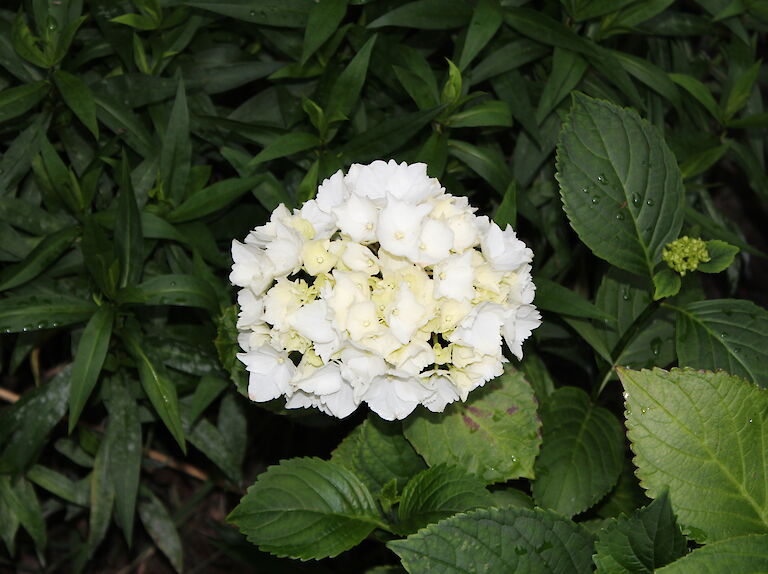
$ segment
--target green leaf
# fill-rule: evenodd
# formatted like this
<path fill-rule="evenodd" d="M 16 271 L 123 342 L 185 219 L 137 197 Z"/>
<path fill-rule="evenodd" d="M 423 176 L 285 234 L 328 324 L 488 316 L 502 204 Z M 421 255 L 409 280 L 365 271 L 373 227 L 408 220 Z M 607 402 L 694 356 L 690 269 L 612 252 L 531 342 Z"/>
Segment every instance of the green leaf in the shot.
<path fill-rule="evenodd" d="M 24 295 L 11 297 L 0 300 L 0 331 L 7 333 L 32 331 L 40 329 L 47 329 L 81 322 L 87 320 L 96 310 L 97 306 L 91 302 L 67 295 Z"/>
<path fill-rule="evenodd" d="M 50 381 L 24 394 L 16 404 L 0 413 L 0 444 L 4 445 L 0 459 L 0 473 L 19 473 L 33 462 L 45 444 L 47 436 L 63 417 L 67 407 L 67 396 L 69 392 L 70 368 L 66 367 Z"/>
<path fill-rule="evenodd" d="M 653 275 L 654 292 L 653 297 L 654 301 L 675 296 L 680 290 L 682 284 L 680 275 L 668 268 L 664 268 Z"/>
<path fill-rule="evenodd" d="M 64 102 L 93 135 L 98 141 L 99 133 L 96 111 L 96 103 L 92 92 L 85 82 L 81 78 L 60 69 L 53 72 L 53 78 Z"/>
<path fill-rule="evenodd" d="M 497 0 L 480 0 L 475 6 L 472 17 L 468 27 L 457 66 L 463 71 L 496 34 L 503 21 L 501 9 Z"/>
<path fill-rule="evenodd" d="M 705 108 L 716 121 L 721 121 L 721 112 L 718 105 L 707 86 L 697 79 L 689 75 L 674 73 L 668 74 L 671 80 L 680 86 L 685 90 Z"/>
<path fill-rule="evenodd" d="M 207 10 L 247 22 L 260 25 L 293 28 L 306 28 L 310 11 L 314 3 L 313 0 L 260 0 L 256 2 L 249 0 L 202 1 L 198 0 L 191 1 L 187 0 L 182 4 L 192 7 Z"/>
<path fill-rule="evenodd" d="M 343 19 L 347 9 L 348 0 L 320 0 L 311 8 L 305 30 L 300 62 L 302 67 L 307 61 L 334 33 Z"/>
<path fill-rule="evenodd" d="M 585 574 L 592 571 L 593 540 L 582 527 L 551 511 L 521 508 L 479 509 L 431 525 L 406 539 L 389 542 L 387 546 L 400 557 L 405 568 L 409 573 L 462 574 L 468 573 Z"/>
<path fill-rule="evenodd" d="M 352 431 L 332 453 L 331 461 L 352 471 L 370 491 L 373 495 L 377 495 L 388 482 L 395 480 L 398 493 L 410 478 L 425 468 L 425 464 L 407 440 L 403 437 L 400 423 L 384 421 L 376 416 L 370 415 L 366 420 Z"/>
<path fill-rule="evenodd" d="M 290 132 L 278 137 L 268 145 L 247 164 L 251 167 L 256 166 L 262 163 L 294 154 L 316 147 L 320 145 L 320 140 L 316 135 L 304 132 Z"/>
<path fill-rule="evenodd" d="M 725 572 L 730 572 L 742 574 L 759 574 L 766 571 L 768 564 L 768 535 L 752 535 L 732 538 L 716 542 L 694 550 L 683 558 L 656 571 L 659 574 L 717 574 Z"/>
<path fill-rule="evenodd" d="M 709 148 L 690 156 L 680 164 L 680 168 L 683 179 L 686 180 L 701 174 L 718 162 L 730 148 L 728 143 Z"/>
<path fill-rule="evenodd" d="M 442 30 L 462 27 L 468 23 L 472 15 L 471 6 L 463 0 L 459 0 L 448 3 L 441 0 L 417 0 L 400 6 L 379 17 L 368 25 L 369 28 L 377 28 L 391 26 L 431 30 Z"/>
<path fill-rule="evenodd" d="M 625 6 L 634 2 L 634 0 L 596 0 L 589 2 L 579 2 L 576 9 L 573 14 L 574 20 L 578 22 L 599 17 L 608 14 L 618 11 Z"/>
<path fill-rule="evenodd" d="M 0 161 L 0 196 L 10 194 L 24 175 L 29 171 L 32 160 L 37 155 L 41 142 L 41 135 L 47 131 L 51 115 L 44 112 L 37 115 L 27 128 L 20 132 L 4 152 Z"/>
<path fill-rule="evenodd" d="M 39 552 L 44 552 L 47 541 L 45 520 L 42 509 L 36 496 L 33 487 L 23 477 L 13 481 L 11 477 L 0 475 L 0 501 L 13 512 L 16 518 L 31 536 Z"/>
<path fill-rule="evenodd" d="M 408 418 L 404 425 L 405 436 L 431 467 L 443 463 L 464 468 L 489 483 L 524 477 L 530 478 L 534 477 L 533 464 L 541 443 L 540 428 L 533 391 L 521 374 L 508 367 L 502 376 L 487 383 L 483 388 L 473 391 L 465 403 L 454 403 L 448 406 L 443 413 L 423 413 Z"/>
<path fill-rule="evenodd" d="M 630 517 L 622 516 L 599 532 L 595 547 L 596 553 L 593 559 L 596 565 L 598 574 L 653 574 L 657 569 L 685 555 L 687 551 L 687 542 L 676 522 L 666 490 L 655 500 L 647 506 L 634 512 Z"/>
<path fill-rule="evenodd" d="M 174 102 L 170 112 L 162 143 L 160 155 L 160 176 L 162 183 L 165 197 L 178 204 L 183 200 L 187 192 L 189 177 L 192 151 L 189 127 L 189 113 L 184 82 L 180 79 L 178 85 Z"/>
<path fill-rule="evenodd" d="M 23 261 L 3 269 L 0 273 L 0 291 L 4 291 L 26 283 L 45 271 L 67 250 L 79 234 L 79 229 L 75 227 L 69 227 L 53 233 L 44 238 L 29 254 Z"/>
<path fill-rule="evenodd" d="M 183 554 L 181 541 L 174 522 L 162 502 L 154 494 L 149 493 L 148 499 L 140 502 L 138 506 L 139 515 L 143 525 L 155 543 L 169 560 L 176 572 L 182 573 L 183 563 Z"/>
<path fill-rule="evenodd" d="M 706 262 L 699 263 L 697 271 L 708 273 L 718 273 L 724 271 L 732 264 L 735 257 L 739 253 L 739 248 L 724 241 L 716 240 L 710 240 L 705 242 L 710 260 Z"/>
<path fill-rule="evenodd" d="M 226 520 L 236 524 L 252 543 L 258 545 L 261 550 L 276 555 L 305 559 L 331 557 L 356 545 L 382 523 L 370 492 L 357 477 L 348 470 L 333 463 L 315 458 L 286 459 L 262 473 Z"/>
<path fill-rule="evenodd" d="M 624 387 L 628 434 L 635 457 L 636 473 L 649 495 L 655 499 L 668 487 L 672 506 L 685 532 L 701 544 L 747 534 L 768 533 L 767 454 L 762 446 L 768 441 L 768 429 L 765 414 L 768 410 L 768 392 L 725 372 L 716 373 L 686 369 L 635 371 L 619 368 L 619 376 Z"/>
<path fill-rule="evenodd" d="M 15 546 L 14 541 L 20 524 L 18 517 L 12 507 L 6 502 L 4 497 L 0 495 L 0 516 L 3 516 L 4 520 L 0 522 L 0 536 L 5 544 L 9 554 L 13 558 L 15 554 Z M 0 481 L 9 480 L 10 477 L 0 476 Z"/>
<path fill-rule="evenodd" d="M 41 487 L 66 501 L 79 506 L 85 507 L 89 505 L 88 492 L 83 481 L 75 482 L 64 475 L 47 467 L 37 464 L 27 470 L 25 475 L 27 479 Z"/>
<path fill-rule="evenodd" d="M 580 82 L 588 67 L 587 62 L 576 53 L 556 46 L 553 53 L 552 69 L 543 90 L 536 113 L 536 121 L 540 124 L 571 92 Z"/>
<path fill-rule="evenodd" d="M 128 160 L 124 153 L 120 166 L 120 188 L 115 225 L 115 245 L 120 264 L 120 288 L 135 284 L 141 278 L 143 263 L 143 244 L 142 225 L 137 203 L 129 173 Z"/>
<path fill-rule="evenodd" d="M 390 154 L 401 147 L 418 133 L 422 128 L 428 124 L 443 110 L 442 106 L 431 109 L 392 117 L 352 138 L 338 150 L 342 155 L 347 163 L 364 163 Z"/>
<path fill-rule="evenodd" d="M 116 494 L 115 489 L 109 474 L 112 442 L 103 437 L 100 442 L 96 455 L 92 472 L 90 476 L 90 511 L 88 536 L 84 554 L 80 559 L 86 561 L 92 557 L 95 551 L 104 539 L 109 528 Z"/>
<path fill-rule="evenodd" d="M 564 387 L 555 391 L 542 405 L 543 441 L 540 455 L 536 460 L 534 470 L 536 478 L 532 487 L 533 496 L 539 506 L 552 509 L 563 515 L 569 517 L 587 510 L 605 495 L 616 483 L 622 468 L 624 445 L 623 431 L 616 417 L 607 409 L 593 405 L 585 392 L 575 387 Z"/>
<path fill-rule="evenodd" d="M 476 127 L 494 126 L 503 127 L 511 127 L 513 123 L 512 117 L 507 103 L 495 100 L 487 101 L 452 114 L 446 122 L 446 124 L 453 128 Z"/>
<path fill-rule="evenodd" d="M 40 46 L 42 43 L 40 38 L 34 36 L 28 24 L 24 11 L 20 10 L 15 18 L 11 32 L 11 37 L 13 48 L 19 56 L 38 67 L 45 68 L 49 68 L 53 66 L 50 55 L 42 51 Z"/>
<path fill-rule="evenodd" d="M 0 92 L 0 124 L 23 114 L 37 105 L 48 93 L 49 87 L 47 83 L 41 81 L 5 89 Z"/>
<path fill-rule="evenodd" d="M 188 440 L 212 461 L 235 483 L 242 481 L 242 474 L 239 460 L 235 452 L 227 444 L 228 438 L 215 426 L 203 417 L 189 429 L 187 433 Z"/>
<path fill-rule="evenodd" d="M 115 493 L 115 507 L 116 519 L 121 528 L 129 546 L 131 546 L 135 511 L 141 468 L 143 446 L 142 441 L 142 433 L 139 409 L 134 398 L 129 393 L 124 380 L 114 377 L 110 382 L 105 403 L 109 416 L 108 424 L 104 440 L 109 443 L 108 474 Z"/>
<path fill-rule="evenodd" d="M 213 376 L 207 375 L 202 377 L 196 386 L 190 402 L 188 403 L 187 414 L 189 418 L 189 423 L 193 425 L 206 409 L 229 385 L 228 381 Z"/>
<path fill-rule="evenodd" d="M 208 310 L 214 313 L 218 310 L 218 303 L 216 295 L 209 284 L 205 280 L 192 275 L 171 274 L 153 277 L 134 287 L 126 288 L 118 294 L 119 301 L 124 304 L 128 303 L 150 305 L 174 305 L 196 307 Z"/>
<path fill-rule="evenodd" d="M 488 56 L 467 72 L 468 85 L 471 86 L 488 79 L 499 76 L 533 61 L 538 60 L 550 52 L 548 47 L 526 38 L 519 38 L 491 52 Z"/>
<path fill-rule="evenodd" d="M 485 507 L 492 506 L 492 497 L 481 480 L 460 468 L 441 464 L 420 472 L 409 481 L 403 490 L 398 509 L 398 519 L 397 530 L 400 535 L 414 532 L 427 525 L 449 517 L 457 513 Z"/>
<path fill-rule="evenodd" d="M 512 178 L 511 172 L 503 155 L 499 149 L 475 146 L 466 142 L 452 139 L 448 141 L 449 153 L 462 161 L 486 181 L 500 194 L 504 194 Z"/>
<path fill-rule="evenodd" d="M 640 275 L 652 276 L 655 265 L 660 261 L 662 248 L 678 236 L 683 222 L 684 190 L 675 159 L 658 130 L 643 120 L 632 110 L 620 108 L 607 102 L 576 94 L 568 121 L 563 128 L 557 148 L 557 176 L 565 209 L 572 227 L 594 254 L 621 268 Z"/>
<path fill-rule="evenodd" d="M 73 430 L 79 418 L 81 412 L 98 380 L 110 343 L 114 318 L 114 312 L 112 308 L 104 306 L 98 309 L 93 315 L 86 326 L 77 348 L 72 366 L 72 383 L 70 387 L 69 402 L 69 433 Z"/>
<path fill-rule="evenodd" d="M 611 51 L 611 53 L 626 71 L 631 75 L 665 98 L 677 108 L 680 109 L 682 102 L 678 88 L 675 84 L 663 70 L 646 59 L 641 58 L 619 51 Z"/>
<path fill-rule="evenodd" d="M 676 336 L 679 365 L 704 369 L 721 369 L 752 381 L 763 387 L 768 386 L 768 350 L 764 344 L 764 339 L 768 329 L 768 311 L 749 301 L 732 299 L 720 299 L 694 302 L 682 308 L 674 308 L 677 312 L 677 323 Z"/>
<path fill-rule="evenodd" d="M 540 309 L 576 317 L 591 318 L 601 320 L 613 320 L 613 317 L 573 291 L 553 281 L 542 277 L 536 279 L 536 289 L 535 304 Z"/>
<path fill-rule="evenodd" d="M 360 49 L 343 71 L 339 75 L 331 90 L 326 111 L 327 116 L 331 122 L 348 117 L 358 103 L 360 92 L 365 81 L 372 50 L 377 37 L 374 33 Z"/>
<path fill-rule="evenodd" d="M 729 120 L 746 105 L 752 93 L 753 87 L 756 81 L 762 66 L 762 60 L 758 60 L 744 72 L 738 76 L 726 99 L 723 111 L 723 117 L 725 121 Z"/>
<path fill-rule="evenodd" d="M 515 227 L 517 218 L 517 185 L 514 180 L 509 183 L 501 202 L 497 208 L 493 216 L 493 220 L 503 229 L 508 225 Z"/>
<path fill-rule="evenodd" d="M 186 447 L 184 439 L 184 433 L 180 416 L 176 389 L 173 383 L 168 377 L 162 364 L 152 359 L 145 348 L 141 344 L 141 333 L 135 325 L 131 325 L 122 331 L 122 337 L 128 350 L 135 360 L 142 385 L 154 408 L 179 445 L 182 451 L 186 453 Z"/>
<path fill-rule="evenodd" d="M 245 193 L 254 189 L 264 179 L 262 175 L 243 178 L 232 178 L 218 182 L 195 193 L 167 216 L 168 220 L 172 222 L 184 222 L 199 219 L 226 207 L 234 202 Z"/>

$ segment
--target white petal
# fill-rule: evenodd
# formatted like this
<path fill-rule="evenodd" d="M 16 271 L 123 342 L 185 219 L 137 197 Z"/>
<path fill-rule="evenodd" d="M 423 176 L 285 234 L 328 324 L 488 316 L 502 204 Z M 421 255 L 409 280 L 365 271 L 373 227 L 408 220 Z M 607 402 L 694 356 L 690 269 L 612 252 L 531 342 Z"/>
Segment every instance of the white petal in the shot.
<path fill-rule="evenodd" d="M 435 265 L 433 274 L 435 298 L 446 297 L 458 300 L 464 300 L 469 301 L 473 299 L 474 295 L 473 283 L 474 277 L 474 269 L 472 265 L 473 250 L 467 250 L 459 255 L 454 255 Z"/>
<path fill-rule="evenodd" d="M 377 237 L 381 247 L 392 254 L 406 257 L 413 261 L 418 259 L 421 232 L 424 219 L 433 208 L 428 204 L 414 205 L 389 197 L 386 205 L 379 215 Z"/>

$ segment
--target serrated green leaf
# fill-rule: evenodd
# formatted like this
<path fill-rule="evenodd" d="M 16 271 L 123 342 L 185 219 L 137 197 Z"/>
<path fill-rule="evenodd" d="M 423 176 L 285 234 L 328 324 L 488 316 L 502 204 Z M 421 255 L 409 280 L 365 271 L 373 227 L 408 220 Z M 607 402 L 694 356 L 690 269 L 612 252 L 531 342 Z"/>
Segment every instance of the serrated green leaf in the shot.
<path fill-rule="evenodd" d="M 126 288 L 118 294 L 118 300 L 124 304 L 128 303 L 150 305 L 173 305 L 197 307 L 214 312 L 218 311 L 218 304 L 216 296 L 211 287 L 205 280 L 192 275 L 171 274 L 153 277 L 134 287 Z"/>
<path fill-rule="evenodd" d="M 369 24 L 368 28 L 377 28 L 389 26 L 403 27 L 430 30 L 439 30 L 463 27 L 470 19 L 472 15 L 472 7 L 463 0 L 447 3 L 441 0 L 417 0 L 402 5 L 379 17 Z"/>
<path fill-rule="evenodd" d="M 724 241 L 716 240 L 709 240 L 705 242 L 710 261 L 698 263 L 697 271 L 708 273 L 718 273 L 724 271 L 732 264 L 735 257 L 739 253 L 739 248 Z"/>
<path fill-rule="evenodd" d="M 182 451 L 186 452 L 183 427 L 180 416 L 176 389 L 173 383 L 168 377 L 162 364 L 152 359 L 141 343 L 141 335 L 135 324 L 123 329 L 121 334 L 128 350 L 135 360 L 142 385 L 154 408 L 179 445 Z"/>
<path fill-rule="evenodd" d="M 505 481 L 514 478 L 534 476 L 533 464 L 541 443 L 540 422 L 536 414 L 536 404 L 532 389 L 520 373 L 508 367 L 502 376 L 489 382 L 481 389 L 474 390 L 465 403 L 454 403 L 448 406 L 443 413 L 419 413 L 408 418 L 404 425 L 405 436 L 431 467 L 441 463 L 462 467 L 489 483 Z"/>
<path fill-rule="evenodd" d="M 187 6 L 207 10 L 247 22 L 260 25 L 293 28 L 303 28 L 307 25 L 309 13 L 314 3 L 313 0 L 260 0 L 256 3 L 252 0 L 237 0 L 215 1 L 187 0 L 183 4 Z"/>
<path fill-rule="evenodd" d="M 148 491 L 148 499 L 140 502 L 138 506 L 139 515 L 145 528 L 155 543 L 169 560 L 175 571 L 181 573 L 183 568 L 183 554 L 181 540 L 175 525 L 167 510 L 161 501 Z"/>
<path fill-rule="evenodd" d="M 564 387 L 557 390 L 545 400 L 542 406 L 543 439 L 541 452 L 535 463 L 534 470 L 536 478 L 532 488 L 534 498 L 539 506 L 552 509 L 563 515 L 569 517 L 588 509 L 604 496 L 616 483 L 622 467 L 624 444 L 622 428 L 615 416 L 605 408 L 593 405 L 585 392 L 575 387 Z"/>
<path fill-rule="evenodd" d="M 0 444 L 3 444 L 2 456 L 0 456 L 0 473 L 19 473 L 34 461 L 45 444 L 48 435 L 65 414 L 66 402 L 69 390 L 71 369 L 67 367 L 49 382 L 25 394 L 16 404 L 0 413 Z"/>
<path fill-rule="evenodd" d="M 719 574 L 723 572 L 737 572 L 741 574 L 759 574 L 765 572 L 768 568 L 768 535 L 752 535 L 732 538 L 712 543 L 694 550 L 686 556 L 656 571 L 659 574 Z"/>
<path fill-rule="evenodd" d="M 41 81 L 5 89 L 0 92 L 0 124 L 23 114 L 37 105 L 46 95 L 49 89 L 47 83 Z"/>
<path fill-rule="evenodd" d="M 495 35 L 503 21 L 502 14 L 498 0 L 480 0 L 475 7 L 466 34 L 457 66 L 463 71 Z"/>
<path fill-rule="evenodd" d="M 93 315 L 86 326 L 77 348 L 72 366 L 72 382 L 69 395 L 69 420 L 68 427 L 71 434 L 79 418 L 80 414 L 96 384 L 106 356 L 111 338 L 114 315 L 113 309 L 105 306 L 98 309 Z"/>
<path fill-rule="evenodd" d="M 93 135 L 98 141 L 99 135 L 98 123 L 97 121 L 95 100 L 92 92 L 85 82 L 80 78 L 63 70 L 59 69 L 53 72 L 53 78 L 64 102 Z"/>
<path fill-rule="evenodd" d="M 748 382 L 724 372 L 716 373 L 686 369 L 635 371 L 619 368 L 619 376 L 624 387 L 628 434 L 635 457 L 636 473 L 651 497 L 657 497 L 668 488 L 673 508 L 684 531 L 700 544 L 748 534 L 768 533 L 768 506 L 766 453 L 762 446 L 768 439 L 766 415 L 768 411 L 768 392 Z"/>
<path fill-rule="evenodd" d="M 687 551 L 687 542 L 675 520 L 667 492 L 662 492 L 659 497 L 647 506 L 634 512 L 630 517 L 622 516 L 599 532 L 593 559 L 597 567 L 597 574 L 653 574 L 657 569 L 685 555 Z"/>
<path fill-rule="evenodd" d="M 374 495 L 378 494 L 387 482 L 394 481 L 398 493 L 410 478 L 425 468 L 425 464 L 403 436 L 400 423 L 384 421 L 377 417 L 371 415 L 352 432 L 332 453 L 331 461 L 352 471 Z"/>
<path fill-rule="evenodd" d="M 311 8 L 305 30 L 300 62 L 303 66 L 307 61 L 334 33 L 343 19 L 347 9 L 348 0 L 320 0 Z"/>
<path fill-rule="evenodd" d="M 660 261 L 662 248 L 678 236 L 683 222 L 684 190 L 676 161 L 657 129 L 640 118 L 634 111 L 578 94 L 574 98 L 571 114 L 563 128 L 557 150 L 557 164 L 561 195 L 570 223 L 581 239 L 595 254 L 616 266 L 640 275 L 652 276 L 654 266 Z"/>
<path fill-rule="evenodd" d="M 672 297 L 678 294 L 682 285 L 680 275 L 668 268 L 664 268 L 653 275 L 653 281 L 654 289 L 653 300 L 657 301 L 661 299 Z"/>
<path fill-rule="evenodd" d="M 168 215 L 168 220 L 172 222 L 184 222 L 198 219 L 215 212 L 228 206 L 244 194 L 254 189 L 264 179 L 262 175 L 243 178 L 233 178 L 218 182 L 195 193 L 188 198 Z"/>
<path fill-rule="evenodd" d="M 47 542 L 45 519 L 41 508 L 32 486 L 22 477 L 14 481 L 10 476 L 0 475 L 0 499 L 7 508 L 11 509 L 16 518 L 33 539 L 38 551 L 44 552 Z"/>
<path fill-rule="evenodd" d="M 707 369 L 721 369 L 752 381 L 763 387 L 768 386 L 768 351 L 763 343 L 765 335 L 768 331 L 768 311 L 749 301 L 732 299 L 721 299 L 695 302 L 681 308 L 674 308 L 677 312 L 677 323 L 676 336 L 679 365 Z"/>
<path fill-rule="evenodd" d="M 425 572 L 445 574 L 473 573 L 542 574 L 584 574 L 592 571 L 591 555 L 593 550 L 593 539 L 582 527 L 553 512 L 540 509 L 510 508 L 498 509 L 492 508 L 477 510 L 456 516 L 432 525 L 405 539 L 389 542 L 387 546 L 400 557 L 407 571 L 414 574 Z"/>
<path fill-rule="evenodd" d="M 333 463 L 314 458 L 286 459 L 278 465 L 270 467 L 261 475 L 229 516 L 228 521 L 235 523 L 251 542 L 264 551 L 277 555 L 305 559 L 331 557 L 356 545 L 382 523 L 370 492 L 355 475 L 346 469 Z"/>
<path fill-rule="evenodd" d="M 374 33 L 364 44 L 345 68 L 339 75 L 331 90 L 326 111 L 328 119 L 332 122 L 349 116 L 358 102 L 361 89 L 365 81 L 372 50 L 377 37 Z"/>
<path fill-rule="evenodd" d="M 613 317 L 573 291 L 553 281 L 543 278 L 536 278 L 536 288 L 535 304 L 539 309 L 577 317 L 612 321 Z"/>
<path fill-rule="evenodd" d="M 108 475 L 115 493 L 115 512 L 117 521 L 129 546 L 132 544 L 133 527 L 143 450 L 141 424 L 138 405 L 127 389 L 124 380 L 113 378 L 110 382 L 105 402 L 109 415 L 109 419 L 104 439 L 109 443 Z"/>
<path fill-rule="evenodd" d="M 425 470 L 412 477 L 403 490 L 398 509 L 397 532 L 402 535 L 414 532 L 427 525 L 449 517 L 457 513 L 492 506 L 492 497 L 481 480 L 460 468 L 441 464 Z"/>
<path fill-rule="evenodd" d="M 6 267 L 0 274 L 0 292 L 25 284 L 47 270 L 70 246 L 79 234 L 79 229 L 75 227 L 68 227 L 47 236 L 34 248 L 24 260 L 19 263 Z"/>

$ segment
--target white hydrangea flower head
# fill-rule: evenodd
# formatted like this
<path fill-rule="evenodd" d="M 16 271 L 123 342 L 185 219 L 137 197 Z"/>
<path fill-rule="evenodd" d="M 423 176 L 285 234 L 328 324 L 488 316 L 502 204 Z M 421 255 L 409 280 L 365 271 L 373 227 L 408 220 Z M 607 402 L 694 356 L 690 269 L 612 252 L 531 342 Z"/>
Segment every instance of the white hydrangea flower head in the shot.
<path fill-rule="evenodd" d="M 436 413 L 503 373 L 503 340 L 512 354 L 522 360 L 522 344 L 542 322 L 533 302 L 535 289 L 530 273 L 533 254 L 508 226 L 503 230 L 485 216 L 476 216 L 466 197 L 456 197 L 446 192 L 437 179 L 428 177 L 426 165 L 379 161 L 367 165 L 353 164 L 346 175 L 341 170 L 321 183 L 314 198 L 292 212 L 280 204 L 267 223 L 251 231 L 243 243 L 233 241 L 231 282 L 238 287 L 240 358 L 249 373 L 249 397 L 258 402 L 285 396 L 287 408 L 316 408 L 334 417 L 345 418 L 363 402 L 385 420 L 405 419 L 419 404 Z"/>

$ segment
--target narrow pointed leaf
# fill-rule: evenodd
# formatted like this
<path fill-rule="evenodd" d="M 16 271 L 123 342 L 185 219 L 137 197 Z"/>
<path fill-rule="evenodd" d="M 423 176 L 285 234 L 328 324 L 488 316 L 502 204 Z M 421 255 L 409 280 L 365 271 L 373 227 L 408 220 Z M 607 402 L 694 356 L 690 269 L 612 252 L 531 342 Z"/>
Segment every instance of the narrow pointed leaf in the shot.
<path fill-rule="evenodd" d="M 51 234 L 44 238 L 29 254 L 24 260 L 17 264 L 8 267 L 0 273 L 0 291 L 11 289 L 28 282 L 42 273 L 56 261 L 70 246 L 79 234 L 79 230 L 75 227 L 70 227 Z"/>
<path fill-rule="evenodd" d="M 134 287 L 130 287 L 121 292 L 118 296 L 119 301 L 123 303 L 137 303 L 149 305 L 173 305 L 197 307 L 216 312 L 218 308 L 216 294 L 208 283 L 204 280 L 192 275 L 171 274 L 153 277 Z"/>
<path fill-rule="evenodd" d="M 115 496 L 115 490 L 109 475 L 109 469 L 112 443 L 103 436 L 96 456 L 90 482 L 90 504 L 89 527 L 86 549 L 86 556 L 90 558 L 103 541 L 110 526 Z"/>
<path fill-rule="evenodd" d="M 474 8 L 472 18 L 468 27 L 461 54 L 458 61 L 458 67 L 463 71 L 493 37 L 501 25 L 503 20 L 498 0 L 480 0 Z"/>
<path fill-rule="evenodd" d="M 493 508 L 477 510 L 458 515 L 427 527 L 403 540 L 390 541 L 387 546 L 398 555 L 407 571 L 414 574 L 424 572 L 439 574 L 491 573 L 528 574 L 586 574 L 592 572 L 593 541 L 591 536 L 579 525 L 551 511 L 521 508 Z"/>
<path fill-rule="evenodd" d="M 678 237 L 684 214 L 684 192 L 679 169 L 672 153 L 657 130 L 633 111 L 577 94 L 568 120 L 563 128 L 557 148 L 557 164 L 561 195 L 570 223 L 581 239 L 596 255 L 621 268 L 640 275 L 652 276 L 653 269 L 660 260 L 662 247 Z"/>
<path fill-rule="evenodd" d="M 9 476 L 0 475 L 0 499 L 6 507 L 12 510 L 16 518 L 33 539 L 37 548 L 41 553 L 46 549 L 47 538 L 44 515 L 33 488 L 25 478 L 21 478 L 15 481 Z"/>
<path fill-rule="evenodd" d="M 23 114 L 37 105 L 47 94 L 49 87 L 45 82 L 35 82 L 19 86 L 5 89 L 0 92 L 0 124 Z"/>
<path fill-rule="evenodd" d="M 378 28 L 388 26 L 393 26 L 432 30 L 452 29 L 464 26 L 470 20 L 472 13 L 471 7 L 468 2 L 458 1 L 447 3 L 441 0 L 416 0 L 400 6 L 379 17 L 368 25 L 369 28 Z"/>
<path fill-rule="evenodd" d="M 604 320 L 613 320 L 612 316 L 608 314 L 575 292 L 553 281 L 543 278 L 536 278 L 536 306 L 541 309 L 571 316 Z"/>
<path fill-rule="evenodd" d="M 361 542 L 381 521 L 371 494 L 358 478 L 348 470 L 331 462 L 314 458 L 287 459 L 261 474 L 229 516 L 228 521 L 235 523 L 250 541 L 264 551 L 280 556 L 289 556 L 306 560 L 335 556 Z"/>
<path fill-rule="evenodd" d="M 72 382 L 70 386 L 69 403 L 69 433 L 73 430 L 79 418 L 81 412 L 98 380 L 108 349 L 111 337 L 114 318 L 114 312 L 112 308 L 105 306 L 100 308 L 91 318 L 87 324 L 79 343 L 72 367 Z"/>
<path fill-rule="evenodd" d="M 87 84 L 80 78 L 63 70 L 59 69 L 53 73 L 54 80 L 63 100 L 76 116 L 86 127 L 93 135 L 97 140 L 99 136 L 99 132 L 96 111 L 96 104 L 93 94 Z"/>
<path fill-rule="evenodd" d="M 184 82 L 180 80 L 178 84 L 175 100 L 171 109 L 163 140 L 160 156 L 160 174 L 165 196 L 175 203 L 180 203 L 186 195 L 191 163 L 191 143 L 189 127 L 189 113 Z"/>
<path fill-rule="evenodd" d="M 228 206 L 240 197 L 257 186 L 264 179 L 262 175 L 243 178 L 233 178 L 218 182 L 197 192 L 191 196 L 169 214 L 166 218 L 172 222 L 183 222 L 198 219 L 215 212 Z"/>
<path fill-rule="evenodd" d="M 139 513 L 142 523 L 154 541 L 163 553 L 167 556 L 176 572 L 181 573 L 183 568 L 183 554 L 181 540 L 175 525 L 166 508 L 157 497 L 151 495 L 148 500 L 142 501 L 138 507 Z"/>
<path fill-rule="evenodd" d="M 309 13 L 313 4 L 313 0 L 260 0 L 256 3 L 252 0 L 218 0 L 214 1 L 194 0 L 186 0 L 183 5 L 207 10 L 247 22 L 268 26 L 295 28 L 303 28 L 307 25 Z"/>
<path fill-rule="evenodd" d="M 24 295 L 11 297 L 0 300 L 0 330 L 6 333 L 31 331 L 52 328 L 81 322 L 86 320 L 96 311 L 97 306 L 91 302 L 67 295 L 63 295 L 54 297 L 49 295 Z"/>
<path fill-rule="evenodd" d="M 141 219 L 129 173 L 128 160 L 124 154 L 120 166 L 120 187 L 117 213 L 115 223 L 115 244 L 120 264 L 120 280 L 119 285 L 123 287 L 134 284 L 138 281 L 141 275 L 143 263 L 143 240 Z"/>
<path fill-rule="evenodd" d="M 359 100 L 360 92 L 365 81 L 372 50 L 376 40 L 376 35 L 372 35 L 370 39 L 366 42 L 338 77 L 330 93 L 326 114 L 330 121 L 337 119 L 348 117 Z"/>
<path fill-rule="evenodd" d="M 336 30 L 343 19 L 346 12 L 348 0 L 319 0 L 312 8 L 309 13 L 307 25 L 304 34 L 304 40 L 300 62 L 303 66 L 322 44 L 331 37 Z"/>
<path fill-rule="evenodd" d="M 715 373 L 690 369 L 639 371 L 619 369 L 619 376 L 624 387 L 628 434 L 635 457 L 634 461 L 641 484 L 654 499 L 668 488 L 673 509 L 684 531 L 700 544 L 748 534 L 768 533 L 768 492 L 765 487 L 768 482 L 768 455 L 762 445 L 768 443 L 768 392 L 748 382 L 724 372 Z"/>

